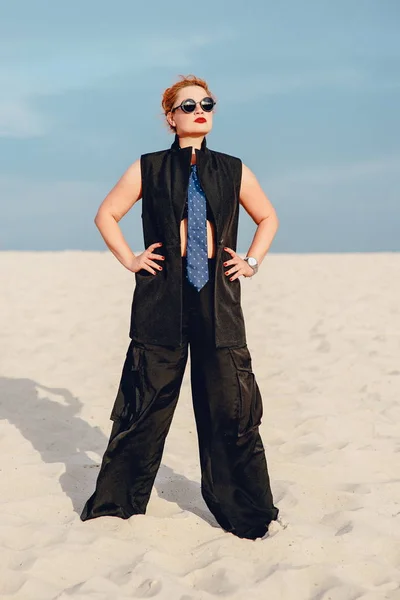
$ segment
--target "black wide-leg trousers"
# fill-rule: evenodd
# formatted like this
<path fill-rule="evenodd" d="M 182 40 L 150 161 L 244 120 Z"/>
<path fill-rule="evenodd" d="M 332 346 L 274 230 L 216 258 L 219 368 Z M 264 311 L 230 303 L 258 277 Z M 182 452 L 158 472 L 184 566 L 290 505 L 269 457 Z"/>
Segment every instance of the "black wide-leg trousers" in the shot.
<path fill-rule="evenodd" d="M 183 276 L 183 345 L 179 348 L 140 343 L 131 340 L 126 356 L 118 391 L 110 417 L 114 422 L 107 447 L 104 453 L 94 492 L 85 505 L 80 517 L 83 521 L 102 516 L 115 516 L 126 519 L 135 514 L 145 514 L 152 489 L 161 461 L 165 443 L 178 399 L 190 348 L 190 371 L 192 398 L 197 430 L 201 472 L 201 493 L 209 509 L 223 529 L 241 537 L 253 539 L 265 535 L 271 520 L 277 520 L 279 509 L 274 507 L 265 453 L 259 430 L 263 409 L 261 394 L 252 369 L 251 358 L 247 345 L 238 347 L 216 348 L 214 343 L 213 294 L 213 282 L 215 274 L 215 259 L 209 259 L 209 280 L 199 293 Z M 182 257 L 182 270 L 186 275 L 186 258 Z"/>

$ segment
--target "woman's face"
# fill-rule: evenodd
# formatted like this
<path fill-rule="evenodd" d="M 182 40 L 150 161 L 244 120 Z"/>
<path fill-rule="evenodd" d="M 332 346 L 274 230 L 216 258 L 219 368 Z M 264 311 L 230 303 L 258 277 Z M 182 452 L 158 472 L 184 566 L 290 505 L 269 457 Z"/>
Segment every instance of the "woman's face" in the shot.
<path fill-rule="evenodd" d="M 207 135 L 212 128 L 213 120 L 213 112 L 207 112 L 202 109 L 199 103 L 202 99 L 210 95 L 202 87 L 193 85 L 195 86 L 188 86 L 180 90 L 173 105 L 173 108 L 180 105 L 182 101 L 190 98 L 194 100 L 198 103 L 195 109 L 192 113 L 186 113 L 180 108 L 173 112 L 169 112 L 167 116 L 169 123 L 176 128 L 176 133 L 180 136 L 194 136 Z"/>

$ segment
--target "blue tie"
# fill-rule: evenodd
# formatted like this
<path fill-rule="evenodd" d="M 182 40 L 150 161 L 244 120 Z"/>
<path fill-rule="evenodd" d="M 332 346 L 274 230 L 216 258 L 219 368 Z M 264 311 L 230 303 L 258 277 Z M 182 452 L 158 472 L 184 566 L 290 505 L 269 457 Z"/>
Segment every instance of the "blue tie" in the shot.
<path fill-rule="evenodd" d="M 188 229 L 187 252 L 187 279 L 199 292 L 207 282 L 209 278 L 208 267 L 207 234 L 206 221 L 206 198 L 199 181 L 197 173 L 197 167 L 194 163 L 191 167 L 188 192 Z"/>

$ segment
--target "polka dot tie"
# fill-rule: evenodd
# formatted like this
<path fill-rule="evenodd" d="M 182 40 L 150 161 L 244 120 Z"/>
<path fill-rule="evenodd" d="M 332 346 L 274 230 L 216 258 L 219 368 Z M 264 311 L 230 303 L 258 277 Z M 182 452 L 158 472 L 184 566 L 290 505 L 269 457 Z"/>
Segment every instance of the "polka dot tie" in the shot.
<path fill-rule="evenodd" d="M 206 214 L 207 208 L 205 195 L 198 178 L 197 167 L 194 163 L 191 167 L 188 192 L 188 229 L 187 252 L 187 279 L 199 292 L 209 280 L 208 263 L 207 240 Z"/>

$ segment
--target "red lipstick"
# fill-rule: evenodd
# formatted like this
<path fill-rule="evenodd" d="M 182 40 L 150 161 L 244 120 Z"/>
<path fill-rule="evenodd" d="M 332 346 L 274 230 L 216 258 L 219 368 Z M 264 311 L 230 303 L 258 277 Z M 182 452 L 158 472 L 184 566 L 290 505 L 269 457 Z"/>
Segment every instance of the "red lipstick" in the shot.
<path fill-rule="evenodd" d="M 194 121 L 198 123 L 204 123 L 208 121 L 205 118 L 201 117 L 198 118 Z"/>

